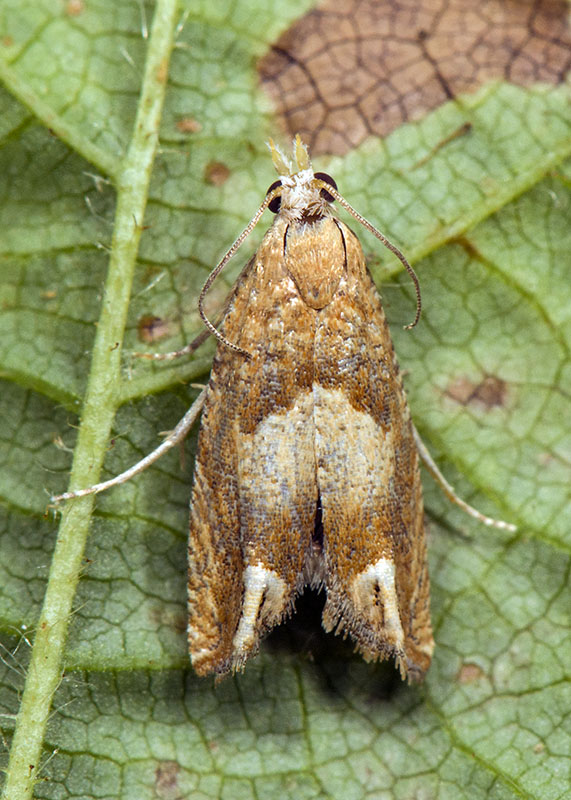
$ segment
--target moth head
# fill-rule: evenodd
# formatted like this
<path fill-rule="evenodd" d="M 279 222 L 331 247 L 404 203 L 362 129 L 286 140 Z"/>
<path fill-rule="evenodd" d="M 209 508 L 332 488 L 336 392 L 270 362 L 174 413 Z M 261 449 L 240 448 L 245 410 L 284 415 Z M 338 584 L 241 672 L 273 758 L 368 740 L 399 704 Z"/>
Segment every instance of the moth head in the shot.
<path fill-rule="evenodd" d="M 313 171 L 307 147 L 298 134 L 293 143 L 293 158 L 289 159 L 271 139 L 269 145 L 274 165 L 280 177 L 268 189 L 267 194 L 279 190 L 271 200 L 268 207 L 273 213 L 279 214 L 289 220 L 300 220 L 325 217 L 331 214 L 331 205 L 335 199 L 324 184 L 337 189 L 335 181 L 325 173 Z"/>

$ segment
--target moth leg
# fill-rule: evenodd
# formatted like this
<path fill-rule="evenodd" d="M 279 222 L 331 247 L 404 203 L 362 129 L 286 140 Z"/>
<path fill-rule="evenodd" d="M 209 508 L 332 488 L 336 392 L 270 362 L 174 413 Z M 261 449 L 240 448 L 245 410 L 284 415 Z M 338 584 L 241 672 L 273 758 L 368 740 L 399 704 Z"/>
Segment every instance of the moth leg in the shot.
<path fill-rule="evenodd" d="M 416 428 L 413 425 L 413 434 L 419 455 L 428 471 L 439 485 L 446 496 L 450 501 L 458 506 L 466 513 L 480 522 L 488 526 L 492 526 L 502 530 L 513 532 L 517 530 L 517 526 L 507 522 L 489 517 L 480 512 L 471 506 L 458 496 L 453 488 L 440 471 L 423 442 Z"/>
<path fill-rule="evenodd" d="M 99 493 L 111 487 L 125 483 L 133 477 L 143 472 L 169 450 L 185 439 L 202 408 L 207 390 L 203 390 L 186 413 L 181 419 L 175 428 L 163 442 L 153 451 L 127 470 L 111 479 L 83 489 L 63 493 L 59 495 L 55 495 L 50 498 L 51 503 L 57 504 L 62 501 L 78 498 Z"/>
<path fill-rule="evenodd" d="M 173 360 L 180 357 L 191 354 L 208 339 L 210 335 L 210 331 L 207 330 L 202 332 L 189 343 L 179 350 L 162 353 L 147 353 L 134 351 L 131 355 L 138 358 L 157 361 L 166 361 Z"/>

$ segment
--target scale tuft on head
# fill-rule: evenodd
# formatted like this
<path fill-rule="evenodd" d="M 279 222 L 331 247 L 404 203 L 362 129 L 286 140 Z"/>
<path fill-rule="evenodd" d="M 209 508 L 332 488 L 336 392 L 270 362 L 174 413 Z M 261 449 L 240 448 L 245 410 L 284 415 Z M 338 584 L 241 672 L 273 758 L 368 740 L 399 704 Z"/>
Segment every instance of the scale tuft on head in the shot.
<path fill-rule="evenodd" d="M 291 159 L 285 155 L 281 149 L 270 139 L 268 144 L 271 154 L 273 163 L 276 170 L 280 176 L 292 176 L 302 171 L 312 168 L 307 146 L 303 143 L 298 133 L 293 141 L 292 152 L 293 150 L 293 158 Z"/>

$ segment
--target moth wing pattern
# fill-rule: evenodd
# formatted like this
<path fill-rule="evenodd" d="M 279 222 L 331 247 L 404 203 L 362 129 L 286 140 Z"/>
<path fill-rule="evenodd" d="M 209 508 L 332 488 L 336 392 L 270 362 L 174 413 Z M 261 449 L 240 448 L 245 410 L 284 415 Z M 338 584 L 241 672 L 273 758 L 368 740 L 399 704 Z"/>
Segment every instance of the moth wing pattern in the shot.
<path fill-rule="evenodd" d="M 261 637 L 291 612 L 296 597 L 308 585 L 324 587 L 328 596 L 322 618 L 325 629 L 349 635 L 367 660 L 395 657 L 404 678 L 421 679 L 429 666 L 433 645 L 429 612 L 429 590 L 418 457 L 407 403 L 378 293 L 367 270 L 361 246 L 349 227 L 330 217 L 294 224 L 278 216 L 240 280 L 223 324 L 222 335 L 252 355 L 249 359 L 221 345 L 216 355 L 201 423 L 192 500 L 189 553 L 189 647 L 193 665 L 199 674 L 223 673 L 240 668 L 257 651 Z"/>
<path fill-rule="evenodd" d="M 191 510 L 189 550 L 189 651 L 197 674 L 224 673 L 242 666 L 257 649 L 261 637 L 290 613 L 296 595 L 302 590 L 304 566 L 313 533 L 317 498 L 311 417 L 313 323 L 310 312 L 285 269 L 283 254 L 283 230 L 272 227 L 242 275 L 222 326 L 222 334 L 252 354 L 250 360 L 222 345 L 215 356 L 200 427 Z"/>
<path fill-rule="evenodd" d="M 346 270 L 334 298 L 321 313 L 315 339 L 315 413 L 319 492 L 321 500 L 327 600 L 323 615 L 324 628 L 350 636 L 367 661 L 394 657 L 403 677 L 421 681 L 429 666 L 434 645 L 430 620 L 430 597 L 419 459 L 410 414 L 394 349 L 378 292 L 367 268 L 361 245 L 353 232 L 338 220 L 330 220 L 341 231 L 346 252 Z"/>

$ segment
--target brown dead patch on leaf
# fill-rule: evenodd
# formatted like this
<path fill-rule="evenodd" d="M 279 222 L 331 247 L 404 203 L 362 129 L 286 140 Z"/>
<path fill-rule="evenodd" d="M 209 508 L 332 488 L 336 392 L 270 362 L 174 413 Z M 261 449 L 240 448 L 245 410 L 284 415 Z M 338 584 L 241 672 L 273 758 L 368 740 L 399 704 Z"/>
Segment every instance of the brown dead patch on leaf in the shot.
<path fill-rule="evenodd" d="M 137 328 L 137 332 L 139 340 L 145 343 L 152 343 L 160 340 L 169 335 L 170 331 L 168 321 L 159 317 L 151 315 L 144 315 L 138 319 Z"/>
<path fill-rule="evenodd" d="M 483 407 L 487 410 L 498 406 L 502 407 L 506 405 L 508 394 L 508 386 L 506 382 L 500 378 L 491 375 L 485 377 L 482 381 L 475 383 L 466 377 L 461 377 L 452 382 L 445 391 L 446 396 L 463 405 L 479 405 Z"/>
<path fill-rule="evenodd" d="M 203 126 L 199 121 L 194 118 L 189 116 L 190 117 L 184 117 L 178 120 L 176 124 L 176 127 L 179 132 L 186 134 L 192 134 L 197 133 L 201 131 Z"/>
<path fill-rule="evenodd" d="M 458 682 L 462 684 L 470 684 L 480 680 L 485 674 L 481 667 L 473 663 L 464 663 L 461 667 L 458 673 L 457 678 Z"/>
<path fill-rule="evenodd" d="M 221 186 L 226 182 L 230 175 L 230 169 L 222 162 L 213 161 L 208 163 L 204 172 L 204 179 L 206 182 L 216 186 Z"/>
<path fill-rule="evenodd" d="M 155 788 L 157 797 L 171 800 L 181 797 L 178 786 L 178 778 L 180 770 L 180 765 L 174 761 L 162 761 L 155 770 Z"/>
<path fill-rule="evenodd" d="M 385 136 L 404 122 L 415 120 L 462 92 L 473 92 L 486 81 L 500 78 L 522 86 L 538 82 L 561 84 L 571 64 L 571 41 L 566 0 L 447 0 L 421 0 L 404 4 L 395 0 L 325 0 L 320 7 L 309 12 L 286 30 L 258 65 L 263 86 L 272 98 L 289 134 L 300 133 L 314 153 L 342 154 L 360 144 L 369 135 Z"/>
<path fill-rule="evenodd" d="M 66 4 L 65 9 L 65 13 L 69 16 L 78 16 L 82 14 L 85 9 L 85 3 L 81 0 L 69 0 Z"/>
<path fill-rule="evenodd" d="M 186 614 L 181 612 L 168 610 L 162 606 L 151 608 L 149 613 L 149 617 L 153 624 L 160 627 L 166 627 L 174 630 L 179 634 L 185 634 L 187 626 L 187 618 Z"/>

